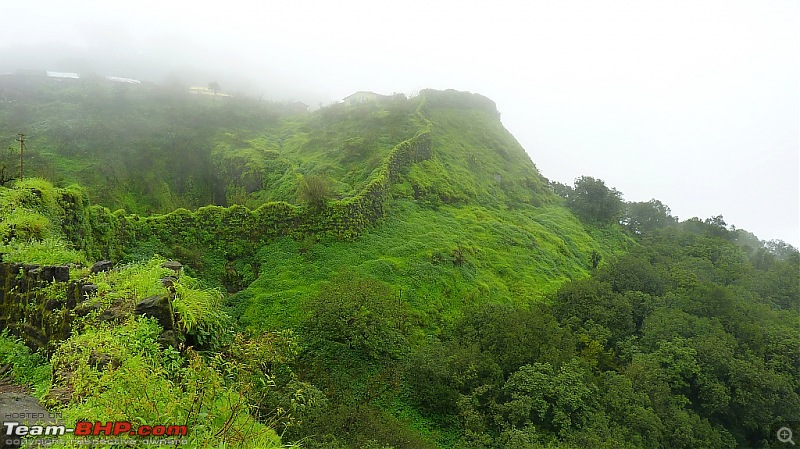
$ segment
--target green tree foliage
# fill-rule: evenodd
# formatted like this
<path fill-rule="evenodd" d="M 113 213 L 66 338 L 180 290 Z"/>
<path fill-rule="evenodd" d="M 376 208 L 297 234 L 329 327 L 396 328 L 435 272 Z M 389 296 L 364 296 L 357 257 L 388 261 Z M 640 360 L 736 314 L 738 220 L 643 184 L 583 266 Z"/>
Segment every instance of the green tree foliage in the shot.
<path fill-rule="evenodd" d="M 797 255 L 798 249 L 787 243 L 781 240 L 772 239 L 764 243 L 764 247 L 769 253 L 773 255 L 780 260 L 784 260 Z"/>
<path fill-rule="evenodd" d="M 17 179 L 19 170 L 18 158 L 10 147 L 5 150 L 0 150 L 0 187 L 3 186 L 9 185 L 11 181 Z"/>
<path fill-rule="evenodd" d="M 548 363 L 537 363 L 523 366 L 511 375 L 503 386 L 501 396 L 500 413 L 506 420 L 505 426 L 519 428 L 523 428 L 531 425 L 542 428 L 561 436 L 565 436 L 576 429 L 586 426 L 595 408 L 596 385 L 586 379 L 588 373 L 574 360 L 556 370 Z"/>
<path fill-rule="evenodd" d="M 623 225 L 633 233 L 637 235 L 645 234 L 677 223 L 677 219 L 670 215 L 670 208 L 658 200 L 652 199 L 647 202 L 630 202 L 625 204 L 624 210 L 624 214 L 621 221 Z"/>
<path fill-rule="evenodd" d="M 594 342 L 604 347 L 608 341 L 615 342 L 624 339 L 633 333 L 635 327 L 634 316 L 634 306 L 629 299 L 619 293 L 613 291 L 611 285 L 593 278 L 569 283 L 559 291 L 554 309 L 556 316 L 564 323 L 569 323 L 576 335 L 585 335 L 591 339 L 586 341 L 584 345 Z"/>
<path fill-rule="evenodd" d="M 637 254 L 627 254 L 613 261 L 607 269 L 600 271 L 597 275 L 598 280 L 607 282 L 616 293 L 624 293 L 630 291 L 637 291 L 652 295 L 661 295 L 666 291 L 671 281 L 668 273 L 663 266 L 651 264 L 647 258 Z"/>
<path fill-rule="evenodd" d="M 396 292 L 386 284 L 376 280 L 359 276 L 354 273 L 343 273 L 336 278 L 305 306 L 309 314 L 304 323 L 304 334 L 311 345 L 320 348 L 332 345 L 352 351 L 370 360 L 378 360 L 397 357 L 407 350 L 407 330 L 409 323 L 406 308 Z"/>
<path fill-rule="evenodd" d="M 777 423 L 795 422 L 800 402 L 800 374 L 798 290 L 777 279 L 780 272 L 797 285 L 797 253 L 756 266 L 747 259 L 754 250 L 738 246 L 734 235 L 719 218 L 706 221 L 694 220 L 643 232 L 642 245 L 598 268 L 593 277 L 566 283 L 552 298 L 552 308 L 491 305 L 468 308 L 441 342 L 433 342 L 415 351 L 406 373 L 408 395 L 424 412 L 444 423 L 446 415 L 458 418 L 459 447 L 611 447 L 688 448 L 756 447 L 772 438 Z"/>
<path fill-rule="evenodd" d="M 528 307 L 516 307 L 508 305 L 486 304 L 466 311 L 464 316 L 455 326 L 454 333 L 462 345 L 475 345 L 482 351 L 491 354 L 506 375 L 517 370 L 520 366 L 536 361 L 547 362 L 556 368 L 571 358 L 575 342 L 566 330 L 562 328 L 550 312 L 539 304 Z"/>
<path fill-rule="evenodd" d="M 557 193 L 565 198 L 567 207 L 584 222 L 599 225 L 604 225 L 617 222 L 621 217 L 623 210 L 623 203 L 620 192 L 613 188 L 607 187 L 604 181 L 587 176 L 583 176 L 576 179 L 572 188 L 556 183 L 554 188 Z"/>
<path fill-rule="evenodd" d="M 798 377 L 797 351 L 788 349 L 797 340 L 783 323 L 800 323 L 797 311 L 784 309 L 753 281 L 769 275 L 769 270 L 758 269 L 747 262 L 746 250 L 736 247 L 721 218 L 706 221 L 692 220 L 676 228 L 655 231 L 645 240 L 646 245 L 598 270 L 597 280 L 572 282 L 559 292 L 555 308 L 558 317 L 572 324 L 572 329 L 590 335 L 597 324 L 611 336 L 607 340 L 616 363 L 593 365 L 602 371 L 612 369 L 629 380 L 629 393 L 648 396 L 650 406 L 643 413 L 651 424 L 636 436 L 629 434 L 628 441 L 658 441 L 661 447 L 727 447 L 733 445 L 751 447 L 770 439 L 775 421 L 792 420 L 800 391 L 790 380 Z M 741 383 L 740 370 L 750 370 L 765 381 L 749 384 Z M 800 297 L 795 290 L 784 290 L 786 301 L 797 304 Z M 625 409 L 606 410 L 613 421 Z M 624 317 L 626 324 L 609 320 L 613 316 Z M 745 402 L 751 407 L 748 411 L 741 408 Z M 776 363 L 764 363 L 765 360 L 782 360 Z"/>

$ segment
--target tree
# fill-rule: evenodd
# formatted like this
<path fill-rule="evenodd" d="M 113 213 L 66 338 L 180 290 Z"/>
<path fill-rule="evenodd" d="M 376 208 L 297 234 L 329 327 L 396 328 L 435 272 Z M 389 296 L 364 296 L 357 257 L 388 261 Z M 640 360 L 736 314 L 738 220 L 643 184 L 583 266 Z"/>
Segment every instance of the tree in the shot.
<path fill-rule="evenodd" d="M 571 325 L 573 332 L 580 334 L 602 334 L 603 330 L 597 326 L 605 328 L 607 333 L 604 339 L 621 340 L 632 334 L 635 329 L 633 305 L 621 294 L 612 290 L 611 284 L 598 281 L 595 277 L 571 282 L 562 287 L 557 293 L 553 306 L 555 316 L 563 323 Z M 592 342 L 587 340 L 584 344 Z M 605 344 L 604 340 L 599 342 Z"/>
<path fill-rule="evenodd" d="M 557 369 L 553 368 L 549 363 L 537 363 L 523 366 L 509 377 L 502 389 L 502 398 L 506 400 L 498 407 L 510 426 L 521 428 L 531 424 L 539 426 L 561 436 L 565 436 L 572 430 L 583 427 L 590 419 L 591 414 L 596 413 L 596 385 L 591 382 L 587 373 L 577 360 L 573 360 Z"/>
<path fill-rule="evenodd" d="M 622 222 L 630 231 L 637 235 L 645 234 L 664 227 L 677 223 L 677 219 L 670 215 L 671 211 L 669 207 L 654 198 L 647 202 L 631 202 L 626 205 Z"/>
<path fill-rule="evenodd" d="M 566 203 L 570 210 L 584 222 L 599 225 L 603 225 L 616 222 L 621 215 L 623 203 L 621 197 L 621 193 L 615 189 L 606 186 L 604 181 L 586 176 L 575 179 L 574 188 L 567 193 Z"/>
<path fill-rule="evenodd" d="M 780 260 L 784 260 L 788 258 L 792 255 L 797 253 L 798 249 L 782 240 L 774 239 L 764 242 L 764 247 L 769 253 L 773 255 Z"/>
<path fill-rule="evenodd" d="M 597 269 L 602 259 L 602 255 L 598 252 L 596 251 L 592 251 L 590 258 L 591 263 L 593 269 Z"/>
<path fill-rule="evenodd" d="M 559 196 L 565 199 L 569 198 L 572 193 L 573 195 L 573 188 L 565 184 L 555 181 L 551 181 L 550 186 L 554 193 Z"/>
<path fill-rule="evenodd" d="M 4 186 L 17 178 L 13 173 L 15 170 L 15 162 L 12 148 L 8 148 L 7 151 L 0 155 L 0 186 Z"/>
<path fill-rule="evenodd" d="M 521 307 L 505 304 L 487 303 L 465 310 L 463 317 L 455 323 L 454 333 L 463 345 L 474 345 L 492 356 L 507 376 L 521 366 L 535 361 L 548 362 L 556 368 L 574 355 L 575 341 L 566 329 L 560 326 L 556 319 L 545 306 L 538 304 Z"/>
<path fill-rule="evenodd" d="M 221 89 L 221 88 L 218 82 L 214 81 L 208 84 L 208 88 L 212 90 L 216 96 Z"/>
<path fill-rule="evenodd" d="M 10 182 L 16 178 L 11 175 L 11 171 L 7 165 L 3 163 L 0 163 L 0 186 L 4 186 Z"/>

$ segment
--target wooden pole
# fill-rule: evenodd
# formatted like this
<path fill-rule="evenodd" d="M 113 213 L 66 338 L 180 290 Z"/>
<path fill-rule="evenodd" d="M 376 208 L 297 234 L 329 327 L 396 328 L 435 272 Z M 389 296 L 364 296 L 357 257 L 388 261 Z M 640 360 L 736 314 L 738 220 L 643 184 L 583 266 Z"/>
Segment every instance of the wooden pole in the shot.
<path fill-rule="evenodd" d="M 24 180 L 24 148 L 25 136 L 23 133 L 19 133 L 17 139 L 20 143 L 20 180 Z"/>

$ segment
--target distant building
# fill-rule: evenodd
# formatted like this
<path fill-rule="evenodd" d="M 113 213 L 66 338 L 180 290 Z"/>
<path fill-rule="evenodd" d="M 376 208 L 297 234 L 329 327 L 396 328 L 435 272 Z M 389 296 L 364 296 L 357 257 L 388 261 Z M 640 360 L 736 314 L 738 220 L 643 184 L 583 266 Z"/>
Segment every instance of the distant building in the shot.
<path fill-rule="evenodd" d="M 134 79 L 112 76 L 106 76 L 105 79 L 109 80 L 109 81 L 128 84 L 141 84 L 141 81 Z"/>
<path fill-rule="evenodd" d="M 69 72 L 65 72 L 47 71 L 46 73 L 47 77 L 51 78 L 62 79 L 79 79 L 80 77 L 79 73 Z"/>
<path fill-rule="evenodd" d="M 300 101 L 296 101 L 286 104 L 285 108 L 289 113 L 296 114 L 304 114 L 308 112 L 309 106 L 304 103 Z"/>
<path fill-rule="evenodd" d="M 348 96 L 343 99 L 345 106 L 355 106 L 366 103 L 371 102 L 375 102 L 382 99 L 388 98 L 387 96 L 368 91 L 358 91 Z"/>
<path fill-rule="evenodd" d="M 218 93 L 220 92 L 215 93 L 210 87 L 193 86 L 189 88 L 190 94 L 203 95 L 217 96 L 222 97 L 230 97 L 230 94 Z"/>

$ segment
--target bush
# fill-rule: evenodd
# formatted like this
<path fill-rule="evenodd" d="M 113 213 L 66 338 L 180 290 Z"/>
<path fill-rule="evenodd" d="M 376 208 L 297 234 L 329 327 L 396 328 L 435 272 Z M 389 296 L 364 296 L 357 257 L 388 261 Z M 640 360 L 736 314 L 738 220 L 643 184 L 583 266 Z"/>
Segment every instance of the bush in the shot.
<path fill-rule="evenodd" d="M 300 182 L 298 188 L 298 200 L 316 210 L 321 210 L 332 197 L 332 189 L 330 180 L 326 177 L 317 175 L 309 175 L 303 177 Z"/>
<path fill-rule="evenodd" d="M 360 278 L 353 273 L 344 273 L 332 282 L 307 304 L 310 315 L 304 324 L 305 332 L 309 341 L 320 347 L 329 345 L 342 346 L 373 359 L 393 358 L 399 356 L 407 347 L 406 334 L 407 313 L 403 305 L 395 299 L 396 295 L 387 284 L 370 278 Z"/>
<path fill-rule="evenodd" d="M 176 296 L 172 303 L 174 310 L 179 317 L 178 324 L 187 335 L 190 344 L 194 344 L 199 348 L 213 350 L 217 350 L 231 341 L 232 337 L 232 321 L 229 315 L 222 310 L 222 294 L 217 290 L 200 286 L 198 281 L 183 274 L 180 279 L 175 285 Z"/>

